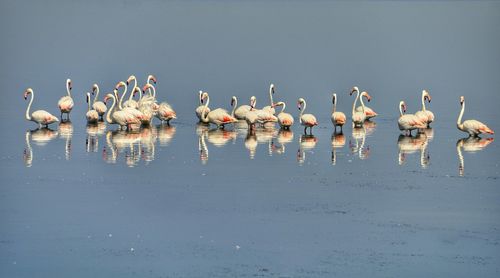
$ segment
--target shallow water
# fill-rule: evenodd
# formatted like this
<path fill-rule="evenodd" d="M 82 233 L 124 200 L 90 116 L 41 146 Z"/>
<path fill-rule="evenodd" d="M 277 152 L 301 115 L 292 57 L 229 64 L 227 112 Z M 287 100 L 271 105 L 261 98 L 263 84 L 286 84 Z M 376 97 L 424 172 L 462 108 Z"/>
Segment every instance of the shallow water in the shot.
<path fill-rule="evenodd" d="M 329 277 L 333 276 L 410 277 L 498 277 L 500 261 L 499 144 L 494 139 L 469 139 L 455 127 L 460 95 L 468 97 L 464 119 L 477 118 L 499 131 L 497 104 L 500 96 L 493 91 L 500 86 L 500 40 L 496 34 L 500 4 L 493 2 L 458 3 L 452 2 L 355 2 L 314 3 L 147 2 L 136 4 L 125 1 L 86 4 L 50 2 L 46 5 L 15 1 L 2 3 L 2 37 L 9 37 L 1 47 L 2 59 L 0 82 L 10 85 L 1 104 L 2 130 L 0 205 L 0 277 L 109 276 L 125 277 Z M 158 76 L 158 98 L 168 100 L 179 114 L 170 127 L 156 122 L 153 127 L 127 132 L 105 124 L 89 127 L 85 122 L 85 94 L 96 81 L 103 92 L 135 73 L 142 83 L 149 72 Z M 252 95 L 257 95 L 259 108 L 268 102 L 267 89 L 271 81 L 276 84 L 275 100 L 287 101 L 287 111 L 297 117 L 296 100 L 300 95 L 308 100 L 307 112 L 316 114 L 320 123 L 309 136 L 297 124 L 289 131 L 263 127 L 249 133 L 243 124 L 221 130 L 197 124 L 194 114 L 199 88 L 211 92 L 211 107 L 229 107 L 230 95 L 238 95 L 241 105 Z M 369 91 L 373 99 L 369 105 L 381 115 L 359 130 L 346 125 L 342 134 L 334 134 L 330 119 L 332 89 L 339 95 L 338 109 L 348 114 L 353 99 L 348 93 L 353 84 Z M 34 107 L 56 113 L 56 100 L 64 94 L 64 80 L 72 77 L 76 105 L 69 122 L 36 131 L 36 125 L 23 119 L 26 104 L 21 93 L 29 86 L 35 89 Z M 420 107 L 420 91 L 427 87 L 433 98 L 428 107 L 437 115 L 431 129 L 415 137 L 405 137 L 397 130 L 398 102 L 404 98 L 412 112 Z M 26 20 L 10 22 L 22 12 Z"/>

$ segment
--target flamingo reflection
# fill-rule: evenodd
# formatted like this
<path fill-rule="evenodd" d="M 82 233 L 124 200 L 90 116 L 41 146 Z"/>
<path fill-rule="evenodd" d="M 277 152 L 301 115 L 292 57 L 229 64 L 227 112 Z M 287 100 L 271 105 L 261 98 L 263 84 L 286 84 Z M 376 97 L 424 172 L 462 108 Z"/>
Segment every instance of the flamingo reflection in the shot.
<path fill-rule="evenodd" d="M 430 159 L 430 156 L 427 150 L 429 139 L 425 133 L 419 133 L 414 136 L 399 135 L 398 140 L 398 161 L 399 165 L 403 165 L 405 163 L 407 155 L 415 153 L 420 151 L 420 166 L 424 169 L 428 167 Z"/>
<path fill-rule="evenodd" d="M 353 127 L 352 132 L 352 137 L 355 141 L 353 143 L 350 139 L 349 144 L 349 146 L 351 150 L 351 153 L 355 154 L 357 153 L 359 158 L 363 160 L 369 158 L 370 154 L 370 147 L 368 146 L 365 147 L 366 141 L 367 131 L 363 124 L 363 127 Z"/>
<path fill-rule="evenodd" d="M 165 125 L 158 125 L 157 128 L 157 137 L 159 141 L 160 147 L 164 147 L 168 146 L 174 137 L 176 133 L 176 128 L 175 126 Z"/>
<path fill-rule="evenodd" d="M 289 129 L 280 129 L 276 137 L 276 141 L 278 142 L 278 145 L 275 144 L 273 139 L 271 142 L 271 147 L 274 153 L 283 154 L 285 153 L 285 145 L 292 142 L 294 137 L 293 131 Z"/>
<path fill-rule="evenodd" d="M 331 159 L 332 165 L 336 165 L 337 158 L 337 154 L 336 153 L 338 148 L 343 148 L 345 145 L 346 140 L 344 135 L 342 132 L 338 133 L 334 132 L 331 137 L 331 147 L 332 145 Z"/>
<path fill-rule="evenodd" d="M 98 122 L 95 124 L 87 124 L 86 129 L 87 136 L 86 141 L 86 152 L 97 152 L 98 150 L 98 137 L 104 135 L 106 128 L 106 124 L 103 122 Z"/>
<path fill-rule="evenodd" d="M 308 151 L 312 151 L 315 147 L 318 140 L 317 139 L 314 135 L 310 134 L 304 134 L 300 136 L 299 141 L 299 149 L 297 153 L 297 160 L 299 164 L 303 164 L 305 162 L 306 156 L 306 152 Z"/>
<path fill-rule="evenodd" d="M 38 146 L 43 146 L 47 145 L 50 141 L 58 137 L 58 132 L 48 128 L 38 128 L 40 129 L 26 131 L 25 135 L 25 139 L 26 147 L 23 153 L 23 160 L 26 167 L 31 167 L 33 162 L 33 150 L 31 144 L 31 140 Z"/>
<path fill-rule="evenodd" d="M 459 160 L 459 175 L 464 177 L 464 157 L 462 153 L 462 148 L 466 152 L 473 153 L 481 151 L 494 141 L 494 138 L 468 137 L 464 138 L 458 140 L 456 144 L 456 149 Z"/>
<path fill-rule="evenodd" d="M 59 134 L 60 138 L 65 139 L 65 160 L 69 160 L 71 156 L 71 141 L 73 134 L 73 126 L 71 122 L 72 121 L 66 120 L 60 123 L 58 128 L 59 130 Z"/>

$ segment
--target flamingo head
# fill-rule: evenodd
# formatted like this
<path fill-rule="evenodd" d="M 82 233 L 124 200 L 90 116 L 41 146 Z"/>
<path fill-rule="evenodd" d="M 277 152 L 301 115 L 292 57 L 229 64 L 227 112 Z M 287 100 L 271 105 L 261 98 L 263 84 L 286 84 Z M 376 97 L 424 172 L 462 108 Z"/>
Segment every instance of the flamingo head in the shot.
<path fill-rule="evenodd" d="M 127 87 L 132 80 L 136 80 L 136 77 L 133 75 L 129 76 L 129 77 L 126 81 L 126 82 Z"/>
<path fill-rule="evenodd" d="M 67 86 L 69 89 L 70 91 L 72 88 L 72 83 L 71 79 L 67 79 L 66 84 L 67 82 Z"/>
<path fill-rule="evenodd" d="M 273 95 L 275 93 L 274 84 L 270 84 L 270 91 Z"/>
<path fill-rule="evenodd" d="M 333 93 L 332 96 L 332 103 L 335 104 L 336 102 L 337 97 L 336 93 Z"/>
<path fill-rule="evenodd" d="M 430 104 L 431 100 L 431 97 L 427 90 L 423 90 L 424 100 L 427 100 Z"/>
<path fill-rule="evenodd" d="M 33 92 L 32 88 L 28 88 L 24 93 L 24 99 L 27 100 L 28 95 L 32 93 Z"/>
<path fill-rule="evenodd" d="M 359 90 L 357 86 L 354 86 L 351 90 L 350 95 L 351 95 L 356 92 L 357 93 L 359 93 Z"/>
<path fill-rule="evenodd" d="M 136 93 L 138 93 L 141 89 L 140 88 L 136 86 L 133 91 L 133 95 L 135 98 Z"/>
<path fill-rule="evenodd" d="M 305 100 L 303 98 L 299 98 L 297 104 L 298 109 L 300 110 L 303 108 L 301 107 Z"/>
<path fill-rule="evenodd" d="M 142 90 L 143 94 L 147 89 L 154 87 L 150 84 L 148 82 L 147 84 L 143 86 Z M 136 88 L 138 88 L 137 86 Z"/>
<path fill-rule="evenodd" d="M 405 102 L 403 101 L 401 101 L 400 104 L 401 108 L 404 114 L 405 112 L 406 114 L 407 108 L 407 106 Z"/>
<path fill-rule="evenodd" d="M 255 96 L 251 96 L 250 101 L 250 105 L 251 109 L 254 109 L 256 105 L 256 98 Z"/>
<path fill-rule="evenodd" d="M 156 77 L 153 75 L 149 75 L 148 78 L 148 84 L 150 80 L 151 81 L 156 85 L 157 81 Z"/>
<path fill-rule="evenodd" d="M 369 103 L 371 100 L 371 96 L 365 91 L 363 91 L 361 95 L 365 97 Z"/>
<path fill-rule="evenodd" d="M 119 88 L 127 85 L 125 82 L 121 81 L 117 83 L 115 87 L 115 90 L 118 90 Z"/>
<path fill-rule="evenodd" d="M 460 103 L 462 106 L 465 101 L 465 97 L 463 96 L 462 96 L 460 98 Z"/>
<path fill-rule="evenodd" d="M 89 103 L 90 98 L 90 94 L 88 91 L 86 94 L 86 102 Z"/>
<path fill-rule="evenodd" d="M 237 100 L 236 96 L 232 96 L 231 102 L 231 106 L 234 106 L 237 101 Z"/>
<path fill-rule="evenodd" d="M 98 89 L 98 85 L 97 84 L 93 84 L 92 89 L 92 95 L 96 94 L 95 93 Z"/>

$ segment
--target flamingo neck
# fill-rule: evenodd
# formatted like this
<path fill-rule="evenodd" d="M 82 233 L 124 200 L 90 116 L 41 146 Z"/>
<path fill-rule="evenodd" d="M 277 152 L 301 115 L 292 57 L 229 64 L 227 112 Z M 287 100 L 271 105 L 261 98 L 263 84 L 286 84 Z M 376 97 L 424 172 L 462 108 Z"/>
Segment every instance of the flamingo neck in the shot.
<path fill-rule="evenodd" d="M 111 115 L 114 113 L 114 109 L 116 104 L 116 97 L 112 97 L 113 101 L 113 102 L 110 109 L 107 114 L 106 117 L 106 121 L 110 124 L 114 123 L 113 122 Z"/>
<path fill-rule="evenodd" d="M 66 85 L 67 93 L 70 98 L 71 96 L 71 91 L 69 87 L 69 83 L 67 81 Z"/>
<path fill-rule="evenodd" d="M 336 102 L 337 102 L 336 98 L 333 98 L 333 105 L 332 114 L 336 112 Z"/>
<path fill-rule="evenodd" d="M 457 127 L 461 130 L 463 130 L 462 118 L 464 113 L 465 107 L 465 99 L 461 105 L 461 111 L 458 117 L 457 122 Z"/>
<path fill-rule="evenodd" d="M 404 105 L 400 102 L 399 106 L 400 116 L 403 116 L 404 115 L 402 109 L 402 105 Z"/>
<path fill-rule="evenodd" d="M 270 87 L 269 93 L 270 101 L 270 106 L 274 105 L 273 104 L 273 92 L 272 94 L 273 90 L 273 87 Z"/>
<path fill-rule="evenodd" d="M 90 99 L 90 94 L 87 93 L 87 98 L 88 110 L 89 112 L 91 108 Z"/>
<path fill-rule="evenodd" d="M 26 110 L 26 115 L 25 113 L 26 120 L 31 121 L 32 119 L 29 112 L 30 112 L 30 110 L 34 97 L 34 92 L 31 92 L 31 98 Z"/>
<path fill-rule="evenodd" d="M 96 88 L 94 99 L 93 101 L 93 105 L 98 99 L 99 93 L 99 86 L 98 88 L 97 83 L 95 88 Z"/>
<path fill-rule="evenodd" d="M 280 113 L 283 113 L 285 111 L 286 105 L 283 101 L 282 108 L 282 109 Z"/>
<path fill-rule="evenodd" d="M 202 122 L 207 123 L 209 122 L 207 113 L 206 113 L 209 103 L 209 96 L 207 93 L 207 100 L 204 106 L 201 117 Z"/>
<path fill-rule="evenodd" d="M 362 111 L 364 115 L 365 113 L 365 107 L 362 96 L 360 99 L 359 99 L 362 107 Z"/>
<path fill-rule="evenodd" d="M 422 101 L 422 111 L 426 111 L 425 102 L 425 92 L 422 92 L 421 103 Z"/>
<path fill-rule="evenodd" d="M 128 88 L 129 87 L 125 84 L 123 85 L 124 87 L 124 91 L 120 98 L 119 99 L 118 107 L 121 111 L 123 109 L 122 104 L 124 98 L 127 92 Z M 118 95 L 116 95 L 117 100 L 118 99 Z M 116 91 L 117 93 L 117 90 Z"/>
<path fill-rule="evenodd" d="M 237 98 L 234 98 L 233 108 L 232 109 L 231 116 L 234 117 L 235 110 L 237 106 Z"/>
<path fill-rule="evenodd" d="M 152 80 L 151 76 L 148 76 L 147 83 L 145 84 L 150 84 L 150 83 Z M 152 95 L 152 89 L 150 88 L 148 88 L 148 92 L 151 97 Z M 151 85 L 153 85 L 152 83 Z"/>
<path fill-rule="evenodd" d="M 307 102 L 303 101 L 303 109 L 302 107 L 301 112 L 299 118 L 301 124 L 302 122 L 302 117 L 304 112 L 306 108 L 306 103 Z"/>
<path fill-rule="evenodd" d="M 356 91 L 356 97 L 353 103 L 352 110 L 352 115 L 354 115 L 355 111 L 355 107 L 359 98 L 359 93 L 360 95 L 359 91 Z"/>
<path fill-rule="evenodd" d="M 152 96 L 155 100 L 156 96 L 156 90 L 154 86 L 152 84 L 150 88 L 149 87 L 149 92 L 150 96 Z"/>

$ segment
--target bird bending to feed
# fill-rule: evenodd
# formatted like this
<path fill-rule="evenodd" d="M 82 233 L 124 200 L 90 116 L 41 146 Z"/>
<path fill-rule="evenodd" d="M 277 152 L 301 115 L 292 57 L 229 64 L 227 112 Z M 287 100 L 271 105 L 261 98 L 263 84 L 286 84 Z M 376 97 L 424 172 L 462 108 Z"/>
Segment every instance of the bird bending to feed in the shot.
<path fill-rule="evenodd" d="M 279 114 L 277 115 L 278 121 L 279 124 L 282 129 L 287 129 L 287 130 L 293 125 L 294 121 L 294 119 L 292 115 L 288 113 L 284 112 L 286 105 L 284 102 L 281 101 L 276 103 L 275 102 L 274 106 L 282 106 L 282 108 Z"/>
<path fill-rule="evenodd" d="M 316 118 L 313 114 L 304 114 L 304 112 L 306 108 L 306 102 L 304 98 L 299 98 L 298 101 L 297 106 L 300 111 L 299 120 L 301 125 L 304 126 L 304 133 L 306 133 L 308 126 L 310 129 L 310 133 L 312 133 L 312 127 L 318 125 Z"/>
<path fill-rule="evenodd" d="M 337 126 L 340 126 L 341 132 L 342 132 L 343 125 L 346 123 L 346 115 L 342 112 L 340 112 L 336 111 L 337 97 L 336 93 L 333 93 L 332 98 L 333 105 L 331 117 L 332 122 L 334 126 L 334 130 L 336 131 L 337 130 Z"/>
<path fill-rule="evenodd" d="M 494 131 L 487 126 L 481 122 L 476 120 L 466 120 L 462 123 L 462 117 L 464 112 L 465 106 L 465 98 L 466 97 L 462 96 L 460 97 L 461 111 L 457 120 L 457 128 L 462 131 L 468 133 L 470 137 L 471 136 L 476 137 L 481 134 L 486 133 L 490 134 L 494 134 Z"/>
<path fill-rule="evenodd" d="M 203 92 L 201 89 L 199 92 L 199 106 L 196 108 L 195 113 L 200 122 L 202 121 L 202 115 L 204 108 L 205 110 L 204 101 L 205 101 L 202 96 L 203 96 Z M 211 111 L 210 108 L 206 107 L 207 111 L 205 112 L 209 113 Z M 235 110 L 238 111 L 238 110 L 239 109 Z"/>
<path fill-rule="evenodd" d="M 40 128 L 41 128 L 44 124 L 46 128 L 50 124 L 59 121 L 57 117 L 54 116 L 48 112 L 44 110 L 37 110 L 33 112 L 30 115 L 30 110 L 32 103 L 34 99 L 34 93 L 32 89 L 28 88 L 24 93 L 24 97 L 26 101 L 29 94 L 30 95 L 31 93 L 31 98 L 27 107 L 25 116 L 26 120 L 31 121 L 38 123 Z"/>
<path fill-rule="evenodd" d="M 362 97 L 365 96 L 367 97 L 367 101 L 369 101 L 370 103 L 371 98 L 368 94 L 367 92 L 362 92 L 361 94 L 357 93 L 352 108 L 352 121 L 355 127 L 362 127 L 366 119 L 366 115 L 365 110 L 363 110 L 366 106 L 364 104 Z M 356 111 L 355 107 L 359 98 L 360 101 L 362 110 L 360 110 L 362 111 Z M 356 90 L 352 90 L 350 94 L 351 96 L 355 91 L 356 93 Z"/>
<path fill-rule="evenodd" d="M 399 105 L 400 115 L 398 122 L 399 129 L 402 131 L 408 131 L 408 132 L 411 137 L 411 131 L 415 129 L 424 129 L 427 127 L 426 123 L 413 114 L 403 114 L 407 111 L 407 107 L 404 101 L 400 101 Z"/>
<path fill-rule="evenodd" d="M 132 125 L 137 125 L 141 124 L 141 120 L 129 112 L 125 110 L 115 111 L 116 102 L 117 102 L 115 95 L 111 94 L 107 94 L 105 98 L 104 97 L 104 102 L 106 103 L 108 99 L 112 99 L 113 101 L 112 105 L 108 112 L 106 116 L 106 121 L 110 124 L 117 124 L 120 126 L 120 130 L 123 127 L 127 127 L 128 130 L 132 129 Z"/>
<path fill-rule="evenodd" d="M 261 109 L 262 110 L 270 112 L 273 115 L 275 115 L 275 112 L 273 98 L 274 92 L 275 94 L 274 84 L 270 84 L 269 92 L 270 104 L 269 106 L 266 106 Z"/>
<path fill-rule="evenodd" d="M 378 114 L 372 109 L 366 106 L 364 108 L 364 112 L 366 116 L 366 120 L 368 120 L 374 117 L 378 116 Z M 356 92 L 358 96 L 360 96 L 360 92 L 358 87 L 356 86 L 352 88 L 351 94 L 355 92 Z M 362 106 L 358 106 L 356 109 L 357 112 L 363 112 L 363 108 Z"/>
<path fill-rule="evenodd" d="M 219 108 L 213 110 L 207 113 L 207 109 L 209 104 L 210 98 L 207 92 L 202 93 L 202 98 L 206 98 L 205 108 L 204 109 L 202 113 L 202 119 L 201 117 L 202 122 L 215 124 L 218 128 L 224 128 L 225 125 L 237 122 L 237 119 L 231 116 L 225 109 Z"/>
<path fill-rule="evenodd" d="M 86 99 L 88 106 L 88 110 L 86 114 L 87 123 L 97 123 L 99 119 L 99 115 L 97 111 L 93 109 L 91 111 L 90 98 L 90 94 L 88 91 L 86 94 Z"/>
<path fill-rule="evenodd" d="M 58 106 L 60 110 L 61 114 L 61 120 L 63 120 L 63 113 L 67 114 L 67 120 L 69 120 L 69 115 L 74 105 L 74 102 L 71 96 L 72 83 L 70 79 L 67 79 L 66 84 L 67 96 L 62 96 L 58 102 Z"/>
<path fill-rule="evenodd" d="M 234 114 L 235 117 L 240 120 L 244 120 L 246 119 L 246 115 L 251 109 L 251 105 L 242 105 L 238 107 L 237 107 Z M 252 98 L 255 98 L 253 95 L 251 99 L 250 98 L 250 103 L 252 103 Z"/>
<path fill-rule="evenodd" d="M 421 120 L 426 122 L 427 127 L 431 126 L 430 125 L 434 120 L 434 115 L 431 111 L 426 109 L 425 103 L 426 99 L 430 104 L 431 100 L 431 97 L 428 91 L 424 90 L 423 89 L 421 98 L 422 106 L 422 110 L 416 112 L 415 115 L 416 116 Z"/>
<path fill-rule="evenodd" d="M 103 119 L 103 115 L 106 113 L 107 109 L 106 104 L 105 106 L 104 102 L 98 100 L 99 92 L 99 88 L 97 84 L 93 84 L 92 89 L 92 95 L 94 95 L 95 94 L 92 106 L 93 109 L 96 110 L 101 120 Z"/>

